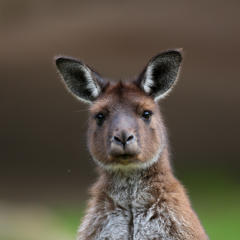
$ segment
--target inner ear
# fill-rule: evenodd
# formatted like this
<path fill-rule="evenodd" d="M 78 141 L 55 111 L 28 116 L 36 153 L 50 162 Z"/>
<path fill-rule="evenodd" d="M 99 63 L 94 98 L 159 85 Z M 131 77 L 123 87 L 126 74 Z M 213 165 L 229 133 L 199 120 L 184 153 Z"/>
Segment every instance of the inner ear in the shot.
<path fill-rule="evenodd" d="M 163 52 L 152 58 L 142 73 L 138 78 L 137 83 L 142 90 L 148 95 L 153 97 L 156 100 L 162 98 L 171 90 L 173 86 L 176 82 L 179 72 L 182 60 L 181 50 L 168 50 L 170 51 Z"/>
<path fill-rule="evenodd" d="M 82 101 L 90 103 L 95 100 L 99 97 L 105 85 L 104 80 L 96 72 L 92 70 L 86 65 L 79 60 L 67 57 L 57 57 L 56 60 L 56 64 L 59 72 L 68 90 L 77 98 Z"/>

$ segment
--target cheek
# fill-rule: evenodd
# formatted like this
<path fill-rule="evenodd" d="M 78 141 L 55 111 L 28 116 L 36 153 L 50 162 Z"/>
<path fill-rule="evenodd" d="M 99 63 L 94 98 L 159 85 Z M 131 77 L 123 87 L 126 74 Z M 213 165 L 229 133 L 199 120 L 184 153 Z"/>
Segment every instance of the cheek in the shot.
<path fill-rule="evenodd" d="M 142 161 L 146 161 L 153 158 L 158 151 L 162 143 L 161 140 L 161 135 L 160 124 L 154 119 L 153 118 L 149 124 L 147 124 L 144 122 L 141 123 L 140 132 L 140 140 L 142 152 Z"/>
<path fill-rule="evenodd" d="M 106 140 L 106 135 L 104 126 L 99 127 L 95 124 L 97 123 L 91 123 L 89 128 L 88 131 L 88 147 L 90 152 L 93 157 L 100 161 L 104 162 L 106 159 L 106 151 L 107 147 Z"/>

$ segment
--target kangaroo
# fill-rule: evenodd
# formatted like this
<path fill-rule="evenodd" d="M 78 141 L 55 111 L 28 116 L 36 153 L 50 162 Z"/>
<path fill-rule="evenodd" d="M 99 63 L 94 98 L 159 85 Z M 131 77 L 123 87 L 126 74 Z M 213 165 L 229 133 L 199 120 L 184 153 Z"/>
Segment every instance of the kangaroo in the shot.
<path fill-rule="evenodd" d="M 66 57 L 56 57 L 56 65 L 62 79 L 68 90 L 79 100 L 90 104 L 89 114 L 88 147 L 92 157 L 98 167 L 99 178 L 90 191 L 91 197 L 85 216 L 79 229 L 77 239 L 82 240 L 171 240 L 182 239 L 204 240 L 208 238 L 197 216 L 193 210 L 183 187 L 173 174 L 169 159 L 168 141 L 166 132 L 158 104 L 159 100 L 163 99 L 171 90 L 177 81 L 182 61 L 182 50 L 169 50 L 159 54 L 151 59 L 139 76 L 131 81 L 110 82 L 101 77 L 98 73 L 77 59 Z"/>

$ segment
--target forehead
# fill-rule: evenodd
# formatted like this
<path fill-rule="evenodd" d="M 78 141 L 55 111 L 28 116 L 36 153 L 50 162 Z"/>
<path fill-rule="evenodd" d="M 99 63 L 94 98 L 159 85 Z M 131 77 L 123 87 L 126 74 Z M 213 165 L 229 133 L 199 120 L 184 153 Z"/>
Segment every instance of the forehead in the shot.
<path fill-rule="evenodd" d="M 107 109 L 109 110 L 118 108 L 122 108 L 126 109 L 136 107 L 147 109 L 151 109 L 155 108 L 156 104 L 151 97 L 148 96 L 141 90 L 135 85 L 132 83 L 124 83 L 121 82 L 110 85 L 107 88 L 99 99 L 91 106 L 90 111 L 93 112 L 97 112 L 102 110 L 103 109 Z"/>

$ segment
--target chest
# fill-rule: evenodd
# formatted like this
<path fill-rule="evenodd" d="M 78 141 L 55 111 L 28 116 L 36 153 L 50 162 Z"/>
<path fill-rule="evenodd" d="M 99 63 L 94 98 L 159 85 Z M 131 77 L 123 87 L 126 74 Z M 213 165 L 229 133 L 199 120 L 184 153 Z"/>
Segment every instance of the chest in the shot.
<path fill-rule="evenodd" d="M 117 179 L 118 182 L 114 186 L 108 193 L 111 198 L 114 202 L 116 207 L 115 208 L 108 217 L 107 221 L 104 228 L 111 228 L 112 232 L 110 233 L 114 233 L 114 229 L 118 229 L 116 236 L 112 236 L 112 239 L 116 239 L 124 232 L 128 234 L 119 239 L 140 240 L 149 239 L 162 239 L 167 240 L 176 239 L 175 236 L 180 236 L 183 226 L 182 222 L 175 213 L 175 210 L 169 206 L 166 202 L 162 201 L 161 196 L 158 198 L 152 194 L 152 187 L 147 182 L 143 181 L 138 176 L 126 179 Z"/>
<path fill-rule="evenodd" d="M 170 206 L 167 202 L 163 200 L 164 192 L 158 191 L 153 189 L 153 185 L 146 181 L 144 179 L 141 175 L 131 175 L 131 177 L 125 178 L 116 176 L 113 179 L 113 183 L 110 188 L 107 189 L 107 194 L 114 207 L 109 212 L 109 208 L 104 212 L 100 213 L 105 216 L 102 222 L 101 230 L 98 235 L 97 239 L 132 240 L 151 240 L 162 239 L 166 240 L 183 239 L 182 233 L 184 228 L 184 221 L 178 217 L 174 208 Z M 159 194 L 155 195 L 157 191 Z M 160 188 L 164 190 L 164 187 Z"/>
<path fill-rule="evenodd" d="M 110 212 L 106 213 L 104 221 L 102 222 L 102 226 L 97 239 L 132 240 L 147 240 L 160 239 L 169 240 L 178 239 L 181 235 L 181 224 L 178 220 L 175 214 L 169 209 L 165 206 L 157 206 L 157 204 L 153 204 L 149 209 L 141 208 L 130 207 L 126 209 L 121 207 L 116 208 Z"/>

